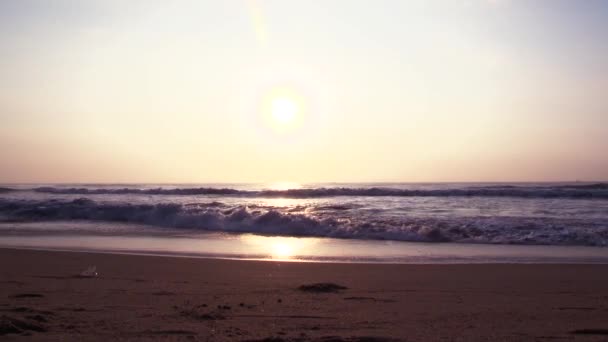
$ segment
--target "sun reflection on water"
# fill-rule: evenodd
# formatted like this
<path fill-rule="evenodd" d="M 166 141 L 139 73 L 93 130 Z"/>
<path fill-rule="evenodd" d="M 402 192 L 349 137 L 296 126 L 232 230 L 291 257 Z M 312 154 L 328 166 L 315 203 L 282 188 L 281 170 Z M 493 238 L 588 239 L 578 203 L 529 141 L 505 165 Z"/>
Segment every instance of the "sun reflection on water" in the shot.
<path fill-rule="evenodd" d="M 274 196 L 266 198 L 260 199 L 261 204 L 274 207 L 281 208 L 293 207 L 298 205 L 302 203 L 302 199 L 290 198 L 282 197 L 279 192 L 278 196 Z M 283 181 L 268 183 L 263 186 L 263 190 L 272 191 L 284 191 L 294 189 L 300 189 L 304 187 L 297 182 Z"/>
<path fill-rule="evenodd" d="M 272 243 L 271 249 L 272 247 L 271 252 L 273 257 L 288 259 L 292 257 L 293 256 L 293 252 L 292 247 L 288 244 L 278 242 L 273 244 Z"/>
<path fill-rule="evenodd" d="M 313 238 L 278 237 L 276 236 L 263 236 L 247 234 L 240 237 L 241 240 L 248 245 L 258 253 L 272 259 L 279 260 L 297 260 L 299 255 L 304 255 L 311 254 L 313 248 L 320 240 Z"/>
<path fill-rule="evenodd" d="M 267 185 L 267 189 L 270 190 L 281 191 L 293 189 L 298 189 L 302 188 L 302 185 L 296 182 L 284 181 L 280 181 L 276 182 L 270 183 Z"/>

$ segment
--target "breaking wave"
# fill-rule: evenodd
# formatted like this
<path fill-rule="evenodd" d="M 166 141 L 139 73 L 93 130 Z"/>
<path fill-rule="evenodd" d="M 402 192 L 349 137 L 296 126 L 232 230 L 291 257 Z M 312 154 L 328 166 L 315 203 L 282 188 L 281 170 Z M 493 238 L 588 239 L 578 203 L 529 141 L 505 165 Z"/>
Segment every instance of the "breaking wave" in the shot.
<path fill-rule="evenodd" d="M 272 235 L 328 237 L 358 239 L 373 239 L 432 242 L 461 242 L 474 243 L 608 246 L 608 227 L 604 221 L 587 218 L 565 218 L 498 216 L 442 217 L 382 216 L 367 214 L 341 207 L 333 210 L 323 210 L 330 207 L 303 207 L 295 210 L 266 206 L 229 205 L 219 202 L 180 204 L 170 203 L 150 204 L 104 203 L 85 198 L 81 198 L 69 201 L 49 200 L 10 200 L 0 199 L 0 216 L 5 221 L 21 222 L 34 221 L 86 220 L 99 222 L 134 223 L 160 227 L 227 232 L 243 232 Z"/>
<path fill-rule="evenodd" d="M 40 187 L 28 190 L 40 193 L 57 194 L 74 194 L 78 195 L 109 194 L 119 195 L 125 194 L 160 195 L 213 195 L 251 197 L 282 198 L 314 198 L 343 196 L 396 197 L 506 197 L 529 198 L 557 198 L 580 199 L 608 199 L 608 183 L 598 183 L 596 184 L 585 184 L 534 186 L 497 185 L 489 186 L 474 186 L 450 189 L 408 189 L 377 187 L 361 188 L 344 187 L 292 189 L 286 190 L 242 190 L 231 188 L 200 187 L 196 188 L 96 188 L 82 187 L 78 188 L 50 187 Z M 7 192 L 13 189 L 1 188 L 0 192 Z"/>

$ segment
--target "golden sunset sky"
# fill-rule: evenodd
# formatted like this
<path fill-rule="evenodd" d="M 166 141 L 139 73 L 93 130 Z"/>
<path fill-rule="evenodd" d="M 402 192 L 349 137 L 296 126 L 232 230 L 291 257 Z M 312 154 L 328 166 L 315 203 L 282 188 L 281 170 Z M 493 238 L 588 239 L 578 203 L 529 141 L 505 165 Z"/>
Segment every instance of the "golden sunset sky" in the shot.
<path fill-rule="evenodd" d="M 608 2 L 551 0 L 537 1 L 498 0 L 342 1 L 241 0 L 211 1 L 25 0 L 0 2 L 0 182 L 174 182 L 361 181 L 555 181 L 608 180 Z"/>

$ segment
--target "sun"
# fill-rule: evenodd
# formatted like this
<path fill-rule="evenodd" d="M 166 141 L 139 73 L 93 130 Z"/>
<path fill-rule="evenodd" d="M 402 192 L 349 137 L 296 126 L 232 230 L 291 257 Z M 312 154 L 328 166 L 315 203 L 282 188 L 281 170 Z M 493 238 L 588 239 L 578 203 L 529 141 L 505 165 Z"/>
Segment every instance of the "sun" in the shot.
<path fill-rule="evenodd" d="M 266 126 L 276 133 L 281 134 L 291 133 L 301 127 L 305 118 L 306 108 L 304 98 L 294 89 L 282 87 L 270 89 L 262 99 L 261 113 Z"/>
<path fill-rule="evenodd" d="M 271 107 L 270 109 L 272 117 L 279 123 L 288 123 L 293 120 L 297 115 L 299 111 L 298 104 L 292 99 L 288 97 L 277 97 L 271 100 Z"/>

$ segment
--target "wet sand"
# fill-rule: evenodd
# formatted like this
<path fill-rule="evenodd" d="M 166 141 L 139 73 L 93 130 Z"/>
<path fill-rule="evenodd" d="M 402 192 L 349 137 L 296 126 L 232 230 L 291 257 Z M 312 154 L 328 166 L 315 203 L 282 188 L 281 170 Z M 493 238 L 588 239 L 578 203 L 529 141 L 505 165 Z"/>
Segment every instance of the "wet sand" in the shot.
<path fill-rule="evenodd" d="M 0 340 L 32 340 L 107 341 L 111 340 L 260 341 L 409 341 L 608 341 L 608 265 L 434 265 L 334 264 L 242 261 L 0 249 Z M 97 265 L 98 278 L 81 278 L 76 276 L 89 265 Z M 303 287 L 316 283 L 331 283 L 330 285 Z"/>

